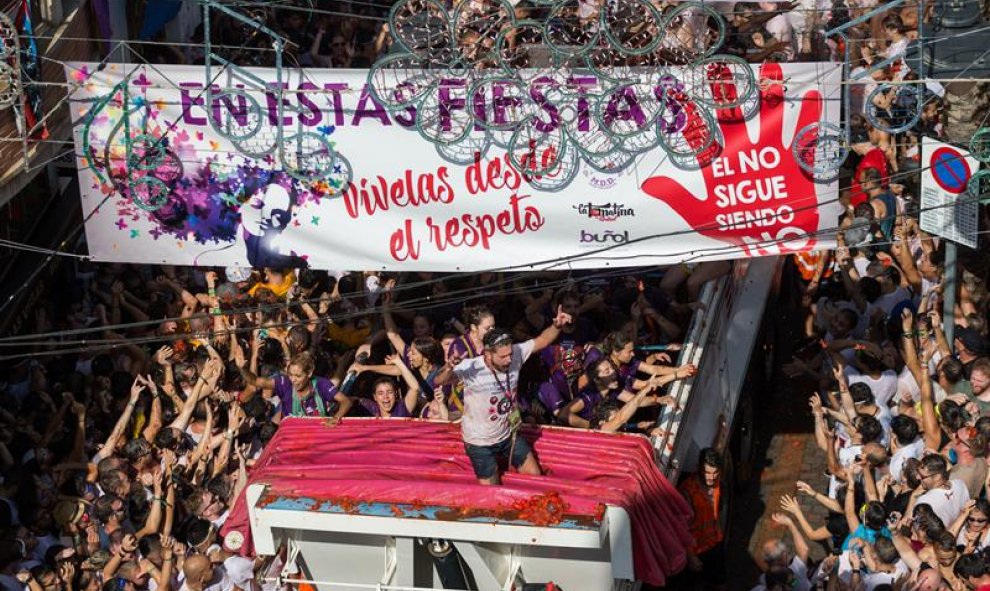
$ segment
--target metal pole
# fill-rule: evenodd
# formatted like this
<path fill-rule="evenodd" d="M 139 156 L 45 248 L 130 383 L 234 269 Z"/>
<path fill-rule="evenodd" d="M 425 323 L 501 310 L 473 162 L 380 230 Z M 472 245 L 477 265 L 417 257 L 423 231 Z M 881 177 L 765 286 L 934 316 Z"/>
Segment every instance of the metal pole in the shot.
<path fill-rule="evenodd" d="M 957 279 L 956 275 L 957 257 L 957 249 L 956 244 L 952 241 L 946 239 L 945 264 L 945 278 L 943 286 L 943 329 L 950 348 L 954 350 L 955 303 L 956 301 L 956 289 Z"/>

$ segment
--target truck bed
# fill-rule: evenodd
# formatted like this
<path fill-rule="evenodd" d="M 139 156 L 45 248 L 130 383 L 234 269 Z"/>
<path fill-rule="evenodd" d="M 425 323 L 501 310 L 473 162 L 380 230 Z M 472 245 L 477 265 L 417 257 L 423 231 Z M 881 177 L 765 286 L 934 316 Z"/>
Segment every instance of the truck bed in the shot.
<path fill-rule="evenodd" d="M 549 427 L 525 427 L 521 434 L 532 444 L 546 475 L 538 476 L 505 473 L 502 486 L 489 487 L 477 484 L 462 443 L 459 425 L 403 419 L 347 419 L 332 427 L 322 419 L 286 418 L 250 474 L 250 484 L 265 485 L 265 493 L 256 501 L 254 509 L 271 509 L 419 520 L 518 526 L 559 533 L 598 532 L 608 505 L 624 508 L 631 520 L 635 578 L 659 586 L 668 575 L 684 567 L 690 537 L 687 525 L 691 510 L 654 464 L 654 449 L 645 437 Z M 236 503 L 222 531 L 231 550 L 253 555 L 247 502 L 243 493 Z"/>

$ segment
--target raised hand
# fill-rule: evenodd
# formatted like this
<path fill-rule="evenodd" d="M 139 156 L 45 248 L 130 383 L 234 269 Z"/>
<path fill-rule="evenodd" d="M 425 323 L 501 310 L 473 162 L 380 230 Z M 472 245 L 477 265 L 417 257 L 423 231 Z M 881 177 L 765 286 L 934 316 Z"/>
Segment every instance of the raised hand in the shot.
<path fill-rule="evenodd" d="M 760 70 L 760 97 L 759 136 L 753 141 L 740 108 L 722 109 L 717 113 L 721 134 L 710 128 L 710 120 L 703 116 L 701 107 L 686 100 L 680 103 L 687 117 L 675 139 L 688 145 L 699 154 L 700 174 L 685 175 L 689 183 L 663 176 L 651 177 L 641 187 L 644 192 L 669 206 L 699 233 L 741 248 L 747 255 L 772 255 L 811 248 L 815 245 L 821 217 L 817 205 L 819 187 L 793 156 L 792 147 L 795 142 L 801 141 L 800 150 L 810 156 L 817 150 L 806 150 L 804 144 L 811 148 L 815 134 L 784 140 L 785 111 L 792 100 L 784 100 L 784 76 L 779 63 L 765 63 Z M 813 90 L 796 99 L 800 109 L 794 129 L 798 131 L 819 122 L 824 109 L 821 94 Z M 709 71 L 709 82 L 734 98 L 737 92 L 735 85 L 715 78 Z M 737 223 L 733 220 L 752 219 L 767 220 L 761 224 Z M 730 190 L 745 193 L 745 201 L 729 195 Z M 712 137 L 723 137 L 721 149 Z"/>
<path fill-rule="evenodd" d="M 795 497 L 788 495 L 782 495 L 780 502 L 780 506 L 783 510 L 795 515 L 801 512 L 800 506 Z"/>
<path fill-rule="evenodd" d="M 136 551 L 138 547 L 138 540 L 134 534 L 126 534 L 123 538 L 121 542 L 121 549 L 126 552 L 131 553 Z"/>
<path fill-rule="evenodd" d="M 139 398 L 141 393 L 147 388 L 143 383 L 143 379 L 140 375 L 135 378 L 130 391 L 130 398 L 129 402 L 133 405 L 137 402 Z"/>
<path fill-rule="evenodd" d="M 553 321 L 553 325 L 558 328 L 571 323 L 573 319 L 570 314 L 563 312 L 562 308 L 559 304 L 556 315 Z"/>
<path fill-rule="evenodd" d="M 161 540 L 162 558 L 166 561 L 171 560 L 174 554 L 176 544 L 175 539 L 170 536 L 162 536 Z"/>
<path fill-rule="evenodd" d="M 794 524 L 790 516 L 782 513 L 773 513 L 771 517 L 774 523 L 778 525 L 785 526 L 790 526 Z"/>
<path fill-rule="evenodd" d="M 912 312 L 909 308 L 906 307 L 901 311 L 902 329 L 904 333 L 911 333 L 914 326 L 914 320 Z"/>
<path fill-rule="evenodd" d="M 60 564 L 58 568 L 58 578 L 66 585 L 71 585 L 76 571 L 75 565 L 69 561 L 65 561 Z"/>
<path fill-rule="evenodd" d="M 154 356 L 154 361 L 159 365 L 166 366 L 171 364 L 171 359 L 174 352 L 172 348 L 167 346 L 163 346 L 157 350 Z"/>

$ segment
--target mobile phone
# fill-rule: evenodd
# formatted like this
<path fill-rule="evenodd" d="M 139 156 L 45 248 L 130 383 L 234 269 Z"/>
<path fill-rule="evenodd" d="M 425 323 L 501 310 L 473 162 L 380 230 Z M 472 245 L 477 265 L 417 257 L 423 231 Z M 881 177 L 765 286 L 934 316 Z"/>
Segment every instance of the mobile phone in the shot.
<path fill-rule="evenodd" d="M 263 328 L 259 330 L 259 338 L 260 340 L 264 340 L 268 338 L 269 334 L 267 329 Z"/>

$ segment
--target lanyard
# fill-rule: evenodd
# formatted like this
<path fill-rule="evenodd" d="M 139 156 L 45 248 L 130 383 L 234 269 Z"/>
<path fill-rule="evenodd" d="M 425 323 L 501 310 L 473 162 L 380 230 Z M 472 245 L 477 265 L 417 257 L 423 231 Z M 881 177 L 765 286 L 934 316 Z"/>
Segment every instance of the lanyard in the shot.
<path fill-rule="evenodd" d="M 506 382 L 504 386 L 498 376 L 498 372 L 489 367 L 489 369 L 493 375 L 498 386 L 503 395 L 511 401 L 515 401 L 511 387 L 511 373 L 506 371 Z"/>

